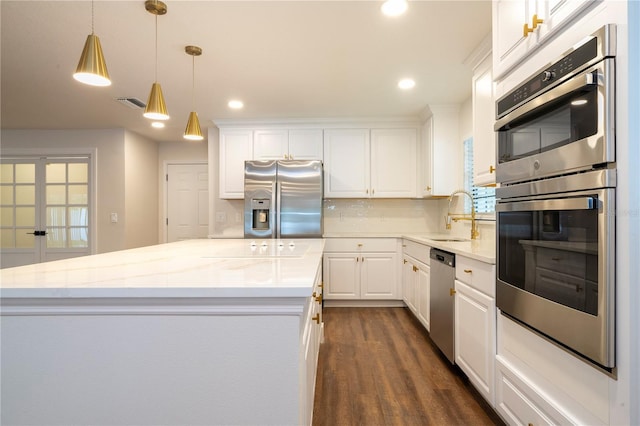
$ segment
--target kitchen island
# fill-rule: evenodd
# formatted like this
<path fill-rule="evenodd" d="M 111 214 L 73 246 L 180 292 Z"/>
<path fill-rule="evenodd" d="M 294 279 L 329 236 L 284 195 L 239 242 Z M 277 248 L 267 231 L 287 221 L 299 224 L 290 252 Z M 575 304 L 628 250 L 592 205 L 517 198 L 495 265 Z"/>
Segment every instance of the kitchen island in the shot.
<path fill-rule="evenodd" d="M 309 424 L 311 420 L 317 356 L 322 334 L 319 297 L 321 290 L 323 239 L 275 240 L 193 240 L 1 270 L 1 372 L 2 400 L 0 424 L 107 424 L 111 425 L 244 424 Z"/>

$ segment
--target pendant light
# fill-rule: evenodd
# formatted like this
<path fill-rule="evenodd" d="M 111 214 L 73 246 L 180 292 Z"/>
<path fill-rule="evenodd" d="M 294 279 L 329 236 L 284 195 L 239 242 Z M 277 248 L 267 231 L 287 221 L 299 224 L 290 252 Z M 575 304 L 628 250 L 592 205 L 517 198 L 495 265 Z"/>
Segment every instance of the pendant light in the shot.
<path fill-rule="evenodd" d="M 195 46 L 186 46 L 185 51 L 187 54 L 192 56 L 192 111 L 190 112 L 184 134 L 184 138 L 188 140 L 203 140 L 203 137 L 197 113 L 195 110 L 195 56 L 200 56 L 202 53 L 202 48 Z"/>
<path fill-rule="evenodd" d="M 76 71 L 73 75 L 74 79 L 82 83 L 94 86 L 109 86 L 111 83 L 99 38 L 94 33 L 94 4 L 92 0 L 91 5 L 92 16 L 91 23 L 91 34 L 87 37 Z"/>
<path fill-rule="evenodd" d="M 169 117 L 166 107 L 161 87 L 157 80 L 158 59 L 158 26 L 157 21 L 158 15 L 163 15 L 167 13 L 167 8 L 166 4 L 158 0 L 145 0 L 145 9 L 150 13 L 155 15 L 155 80 L 152 86 L 145 110 L 143 116 L 150 119 L 157 120 L 167 120 Z"/>

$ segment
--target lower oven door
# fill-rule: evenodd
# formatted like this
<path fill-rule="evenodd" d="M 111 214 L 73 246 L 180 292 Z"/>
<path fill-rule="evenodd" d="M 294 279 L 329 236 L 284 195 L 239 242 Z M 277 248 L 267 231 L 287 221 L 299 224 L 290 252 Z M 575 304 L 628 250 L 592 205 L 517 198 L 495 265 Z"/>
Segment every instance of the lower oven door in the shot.
<path fill-rule="evenodd" d="M 614 250 L 615 226 L 614 204 L 615 200 L 615 188 L 601 189 L 518 199 L 514 201 L 500 200 L 497 205 L 497 275 L 496 302 L 501 311 L 608 370 L 615 366 L 614 344 L 615 258 Z"/>

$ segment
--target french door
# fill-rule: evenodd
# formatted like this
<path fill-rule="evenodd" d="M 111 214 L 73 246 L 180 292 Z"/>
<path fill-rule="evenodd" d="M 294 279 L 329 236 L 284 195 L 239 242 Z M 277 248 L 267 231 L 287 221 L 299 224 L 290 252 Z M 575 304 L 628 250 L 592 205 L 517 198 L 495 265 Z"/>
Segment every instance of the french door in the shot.
<path fill-rule="evenodd" d="M 90 192 L 91 184 L 90 157 L 81 157 L 0 158 L 0 264 L 2 268 L 87 255 L 91 253 L 90 228 Z"/>

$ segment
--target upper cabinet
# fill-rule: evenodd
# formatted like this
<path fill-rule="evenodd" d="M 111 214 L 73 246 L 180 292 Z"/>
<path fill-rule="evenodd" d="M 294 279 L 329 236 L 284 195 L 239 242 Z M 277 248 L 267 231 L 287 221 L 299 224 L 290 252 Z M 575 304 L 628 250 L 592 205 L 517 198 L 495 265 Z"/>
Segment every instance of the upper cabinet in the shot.
<path fill-rule="evenodd" d="M 324 131 L 324 197 L 361 198 L 368 198 L 370 183 L 370 164 L 369 160 L 370 146 L 370 129 L 330 129 Z"/>
<path fill-rule="evenodd" d="M 430 105 L 431 115 L 422 126 L 422 152 L 420 158 L 422 163 L 420 180 L 421 186 L 420 194 L 424 197 L 439 197 L 448 196 L 454 191 L 461 188 L 462 182 L 462 142 L 459 137 L 459 105 L 449 104 L 445 105 Z"/>
<path fill-rule="evenodd" d="M 371 196 L 382 198 L 410 198 L 416 196 L 417 174 L 417 129 L 371 129 Z"/>
<path fill-rule="evenodd" d="M 273 129 L 271 130 L 255 130 L 254 134 L 253 151 L 253 159 L 259 160 L 295 159 L 302 160 L 323 160 L 323 136 L 322 129 Z"/>
<path fill-rule="evenodd" d="M 574 17 L 591 5 L 602 0 L 495 0 L 493 4 L 493 74 L 497 79 L 520 62 L 523 57 L 543 44 L 550 36 L 558 31 Z"/>
<path fill-rule="evenodd" d="M 252 158 L 253 140 L 253 130 L 225 130 L 221 129 L 219 135 L 220 135 L 219 180 L 219 196 L 223 199 L 244 199 L 244 162 Z"/>
<path fill-rule="evenodd" d="M 495 176 L 496 158 L 494 125 L 495 119 L 495 110 L 492 74 L 492 58 L 490 54 L 474 69 L 472 84 L 473 126 L 474 186 L 483 186 L 495 184 Z"/>
<path fill-rule="evenodd" d="M 412 128 L 396 129 L 335 129 L 325 130 L 324 137 L 325 191 L 325 197 L 344 198 L 410 198 L 416 196 L 417 172 L 417 128 Z"/>

